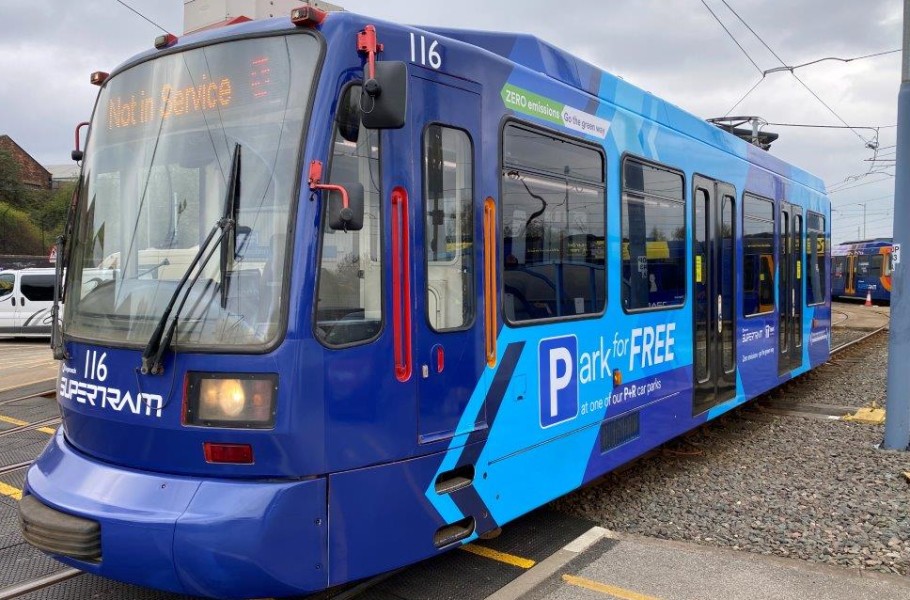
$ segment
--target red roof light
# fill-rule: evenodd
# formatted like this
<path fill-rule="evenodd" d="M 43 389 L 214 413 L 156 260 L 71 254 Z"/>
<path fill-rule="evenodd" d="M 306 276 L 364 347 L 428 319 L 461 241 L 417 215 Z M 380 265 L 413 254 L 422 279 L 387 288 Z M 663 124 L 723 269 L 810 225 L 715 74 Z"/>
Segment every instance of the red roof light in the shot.
<path fill-rule="evenodd" d="M 106 80 L 109 76 L 109 73 L 101 71 L 96 71 L 91 74 L 90 79 L 91 84 L 98 86 L 103 85 Z"/>
<path fill-rule="evenodd" d="M 291 20 L 297 27 L 313 27 L 322 24 L 327 16 L 327 12 L 312 6 L 305 6 L 291 10 Z"/>
<path fill-rule="evenodd" d="M 155 42 L 155 48 L 160 50 L 166 48 L 170 47 L 177 43 L 178 37 L 173 34 L 168 33 L 156 37 Z"/>

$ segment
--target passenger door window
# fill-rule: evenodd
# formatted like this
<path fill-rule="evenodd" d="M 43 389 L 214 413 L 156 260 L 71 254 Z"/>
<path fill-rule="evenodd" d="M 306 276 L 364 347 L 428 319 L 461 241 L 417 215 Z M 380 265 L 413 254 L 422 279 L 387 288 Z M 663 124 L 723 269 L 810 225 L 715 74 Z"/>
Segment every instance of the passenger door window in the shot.
<path fill-rule="evenodd" d="M 474 251 L 473 186 L 472 142 L 466 131 L 431 124 L 424 135 L 425 208 L 425 244 L 427 260 L 426 293 L 427 316 L 431 327 L 436 331 L 458 329 L 470 324 L 474 316 L 474 268 L 472 257 Z"/>

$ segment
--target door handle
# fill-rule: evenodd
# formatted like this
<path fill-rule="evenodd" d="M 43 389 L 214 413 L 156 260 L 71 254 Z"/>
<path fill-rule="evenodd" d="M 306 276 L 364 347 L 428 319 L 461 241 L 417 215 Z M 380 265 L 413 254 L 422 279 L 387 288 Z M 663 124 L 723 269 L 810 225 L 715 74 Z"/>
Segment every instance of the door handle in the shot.
<path fill-rule="evenodd" d="M 722 317 L 722 295 L 718 293 L 717 300 L 717 313 L 718 329 L 718 333 L 722 333 L 723 322 Z"/>
<path fill-rule="evenodd" d="M 12 306 L 15 307 L 16 305 L 16 298 L 14 297 L 11 298 Z"/>
<path fill-rule="evenodd" d="M 26 301 L 25 297 L 22 297 L 20 301 L 20 305 L 24 307 L 26 305 Z"/>

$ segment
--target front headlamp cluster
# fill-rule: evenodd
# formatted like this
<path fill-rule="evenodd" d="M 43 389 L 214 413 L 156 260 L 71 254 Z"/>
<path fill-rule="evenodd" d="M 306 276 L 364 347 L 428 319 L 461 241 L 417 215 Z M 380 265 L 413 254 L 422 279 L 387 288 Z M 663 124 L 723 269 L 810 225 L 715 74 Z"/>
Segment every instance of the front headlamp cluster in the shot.
<path fill-rule="evenodd" d="M 188 425 L 212 427 L 247 428 L 267 429 L 274 426 L 275 420 L 278 374 L 203 373 L 189 372 L 186 379 L 183 423 Z"/>

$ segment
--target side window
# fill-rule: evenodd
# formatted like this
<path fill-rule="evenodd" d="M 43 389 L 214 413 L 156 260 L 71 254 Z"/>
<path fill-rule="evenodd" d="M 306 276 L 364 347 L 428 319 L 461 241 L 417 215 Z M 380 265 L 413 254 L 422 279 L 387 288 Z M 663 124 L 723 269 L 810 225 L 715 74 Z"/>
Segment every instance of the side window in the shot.
<path fill-rule="evenodd" d="M 825 268 L 829 252 L 826 241 L 825 222 L 825 217 L 816 213 L 809 212 L 807 216 L 807 243 L 806 247 L 807 289 L 807 305 L 821 304 L 825 302 L 827 285 Z"/>
<path fill-rule="evenodd" d="M 12 293 L 14 287 L 15 279 L 15 275 L 11 274 L 2 274 L 0 277 L 0 297 L 6 296 Z"/>
<path fill-rule="evenodd" d="M 678 172 L 626 158 L 623 164 L 622 199 L 621 211 L 622 221 L 622 300 L 624 309 L 631 310 L 680 306 L 685 303 L 686 287 L 686 217 L 683 176 Z"/>
<path fill-rule="evenodd" d="M 503 246 L 503 311 L 508 322 L 521 322 L 543 319 L 598 314 L 604 310 L 606 302 L 605 246 L 604 156 L 601 150 L 578 141 L 513 123 L 506 126 L 503 134 L 502 210 Z"/>
<path fill-rule="evenodd" d="M 472 141 L 465 131 L 432 124 L 424 133 L 425 215 L 425 243 L 427 259 L 427 288 L 426 292 L 427 312 L 431 327 L 437 331 L 458 329 L 470 324 L 474 315 L 474 267 L 472 259 L 474 250 Z"/>
<path fill-rule="evenodd" d="M 23 295 L 27 300 L 35 302 L 53 302 L 54 280 L 53 275 L 23 275 L 21 281 L 21 290 Z"/>
<path fill-rule="evenodd" d="M 360 127 L 360 85 L 347 87 L 339 103 L 327 182 L 340 185 L 361 184 L 364 190 L 364 216 L 363 229 L 356 231 L 337 231 L 330 228 L 326 218 L 325 201 L 321 207 L 322 220 L 315 322 L 316 338 L 328 346 L 341 346 L 364 342 L 374 338 L 379 334 L 382 324 L 382 265 L 379 142 L 378 131 Z M 328 199 L 328 193 L 323 191 L 323 199 Z"/>
<path fill-rule="evenodd" d="M 774 220 L 775 216 L 774 205 L 772 201 L 746 194 L 743 201 L 743 312 L 746 317 L 769 313 L 774 311 Z"/>
<path fill-rule="evenodd" d="M 883 267 L 883 257 L 880 253 L 876 255 L 873 255 L 868 258 L 869 264 L 867 275 L 874 278 L 880 278 L 882 273 Z"/>

